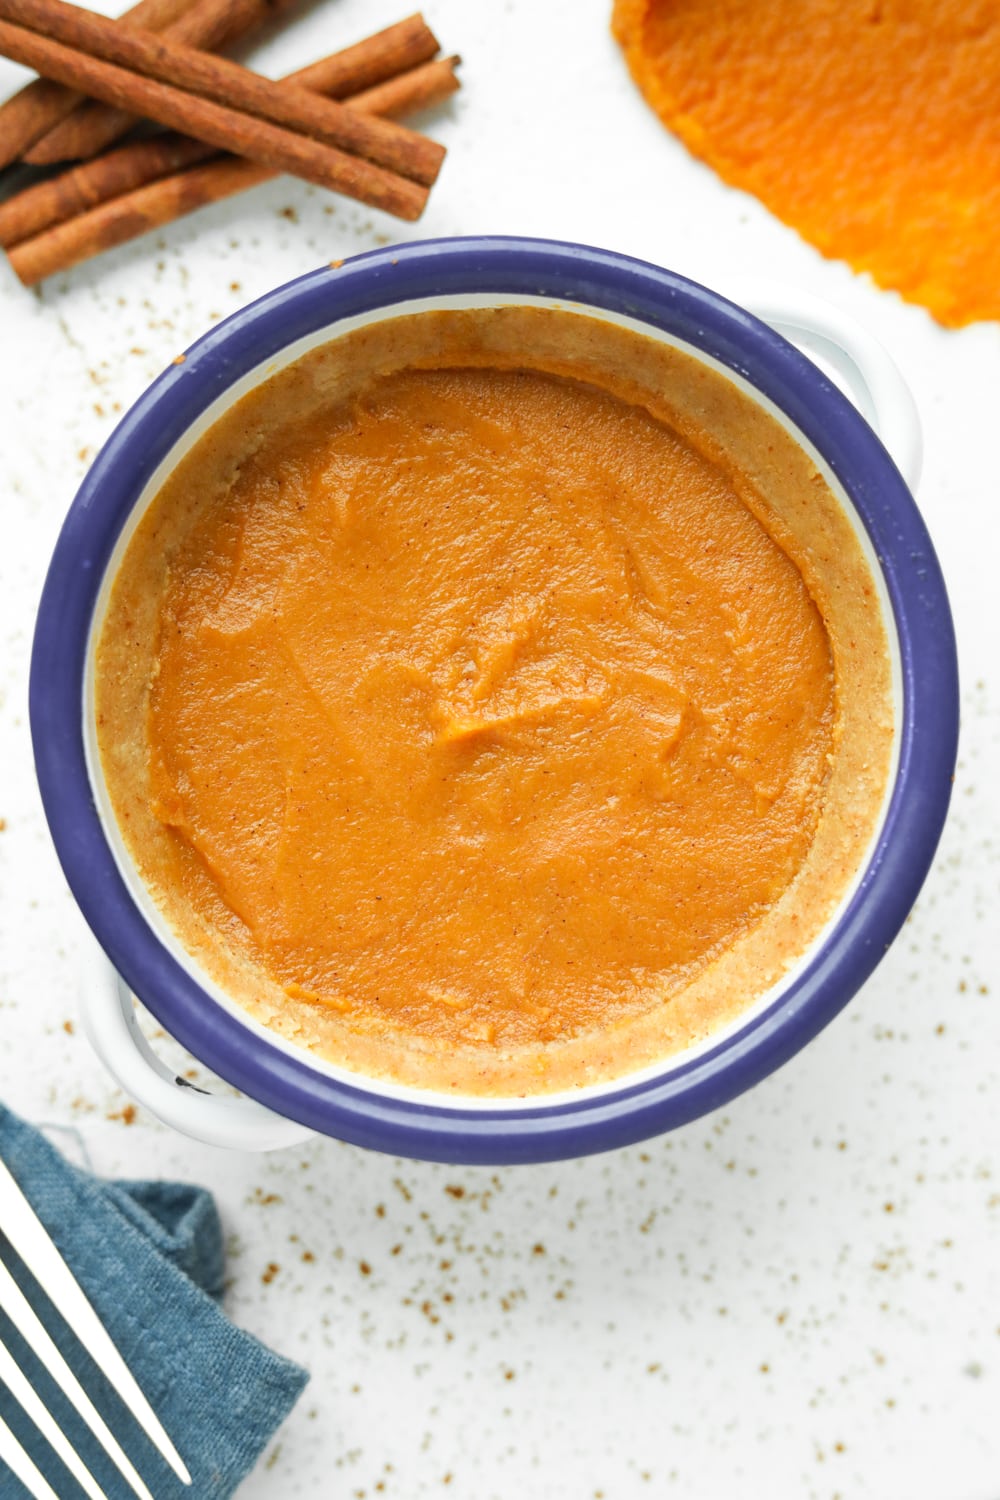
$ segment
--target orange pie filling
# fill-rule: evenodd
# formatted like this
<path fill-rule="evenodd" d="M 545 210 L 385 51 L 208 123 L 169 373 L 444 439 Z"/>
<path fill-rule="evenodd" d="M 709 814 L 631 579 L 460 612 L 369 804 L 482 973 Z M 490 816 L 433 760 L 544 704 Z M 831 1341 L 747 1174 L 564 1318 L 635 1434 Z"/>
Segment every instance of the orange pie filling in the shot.
<path fill-rule="evenodd" d="M 307 356 L 239 404 L 187 456 L 146 513 L 119 571 L 98 649 L 98 722 L 107 786 L 134 863 L 186 949 L 259 1020 L 332 1061 L 411 1084 L 484 1093 L 545 1091 L 613 1077 L 708 1036 L 773 983 L 815 935 L 858 866 L 880 806 L 892 729 L 885 644 L 870 576 L 833 495 L 800 448 L 732 383 L 680 352 L 574 314 L 516 309 L 416 316 L 351 335 Z"/>
<path fill-rule="evenodd" d="M 1000 317 L 1000 118 L 1000 6 L 990 0 L 630 0 L 615 0 L 612 25 L 634 78 L 650 105 L 687 148 L 731 184 L 748 192 L 825 254 L 870 274 L 876 283 L 924 306 L 948 328 Z"/>

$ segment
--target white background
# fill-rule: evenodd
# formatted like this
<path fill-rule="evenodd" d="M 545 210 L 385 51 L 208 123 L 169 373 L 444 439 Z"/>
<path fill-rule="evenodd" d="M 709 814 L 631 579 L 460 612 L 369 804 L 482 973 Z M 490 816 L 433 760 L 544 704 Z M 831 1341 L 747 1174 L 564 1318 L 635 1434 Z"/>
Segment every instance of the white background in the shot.
<path fill-rule="evenodd" d="M 421 225 L 405 226 L 284 178 L 27 293 L 0 263 L 0 435 L 3 541 L 0 598 L 2 950 L 0 954 L 0 1094 L 24 1116 L 74 1127 L 63 1139 L 104 1173 L 188 1177 L 215 1190 L 230 1238 L 230 1315 L 312 1369 L 313 1382 L 241 1497 L 473 1496 L 473 1500 L 619 1500 L 643 1495 L 776 1500 L 995 1500 L 1000 1493 L 1000 1252 L 998 939 L 997 466 L 1000 329 L 995 323 L 955 333 L 816 253 L 746 196 L 725 188 L 661 129 L 632 86 L 609 34 L 606 0 L 429 1 L 427 14 L 447 50 L 463 53 L 464 93 L 426 123 L 451 153 Z M 644 1147 L 581 1162 L 527 1169 L 463 1170 L 392 1161 L 326 1140 L 275 1158 L 233 1157 L 198 1147 L 144 1118 L 116 1119 L 124 1104 L 72 1024 L 80 929 L 45 830 L 33 779 L 26 711 L 27 670 L 35 604 L 61 519 L 93 453 L 152 377 L 211 323 L 292 275 L 394 238 L 482 232 L 548 235 L 605 245 L 665 264 L 717 287 L 758 274 L 820 294 L 859 317 L 887 344 L 911 381 L 926 428 L 926 470 L 919 497 L 951 587 L 963 669 L 963 742 L 952 813 L 937 863 L 910 923 L 872 981 L 836 1023 L 777 1076 L 719 1114 Z M 395 0 L 321 0 L 253 56 L 279 75 L 401 17 Z M 0 63 L 0 93 L 16 85 L 20 70 Z"/>

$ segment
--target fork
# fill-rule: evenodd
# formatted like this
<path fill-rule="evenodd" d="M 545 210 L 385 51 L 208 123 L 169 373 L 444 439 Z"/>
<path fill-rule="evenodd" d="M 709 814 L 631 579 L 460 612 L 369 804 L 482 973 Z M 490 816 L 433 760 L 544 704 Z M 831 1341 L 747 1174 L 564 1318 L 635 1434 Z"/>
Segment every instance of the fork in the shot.
<path fill-rule="evenodd" d="M 5 1163 L 0 1159 L 0 1242 L 4 1237 L 16 1251 L 179 1479 L 190 1486 L 191 1475 L 87 1298 Z M 94 1434 L 140 1500 L 153 1500 L 151 1493 L 83 1389 L 5 1265 L 0 1260 L 0 1306 Z M 108 1500 L 4 1344 L 0 1341 L 0 1379 L 92 1500 Z M 60 1500 L 6 1423 L 0 1417 L 0 1457 L 36 1500 Z"/>

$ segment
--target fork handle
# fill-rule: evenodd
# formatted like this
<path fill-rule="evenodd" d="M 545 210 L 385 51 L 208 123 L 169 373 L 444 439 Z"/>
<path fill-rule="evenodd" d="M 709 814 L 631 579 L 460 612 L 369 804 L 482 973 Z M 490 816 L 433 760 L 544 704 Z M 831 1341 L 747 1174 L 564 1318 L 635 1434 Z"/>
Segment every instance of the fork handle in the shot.
<path fill-rule="evenodd" d="M 313 1137 L 314 1131 L 273 1112 L 249 1098 L 205 1093 L 175 1075 L 156 1055 L 139 1028 L 132 995 L 102 950 L 87 934 L 88 947 L 79 992 L 81 1017 L 86 1035 L 99 1058 L 125 1092 L 161 1122 L 206 1145 L 251 1152 L 265 1152 L 302 1144 Z"/>

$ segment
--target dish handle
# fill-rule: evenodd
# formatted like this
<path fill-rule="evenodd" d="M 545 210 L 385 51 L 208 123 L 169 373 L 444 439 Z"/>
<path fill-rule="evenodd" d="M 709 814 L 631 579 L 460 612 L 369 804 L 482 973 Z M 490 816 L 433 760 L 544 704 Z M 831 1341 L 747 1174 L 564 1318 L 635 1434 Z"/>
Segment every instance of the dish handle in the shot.
<path fill-rule="evenodd" d="M 852 316 L 821 298 L 764 283 L 747 282 L 732 290 L 727 287 L 726 294 L 805 353 L 829 367 L 840 378 L 853 401 L 885 446 L 912 493 L 920 480 L 923 450 L 921 424 L 914 397 L 896 364 L 879 340 Z"/>
<path fill-rule="evenodd" d="M 95 1052 L 121 1088 L 161 1122 L 206 1145 L 250 1152 L 267 1152 L 301 1144 L 314 1137 L 314 1131 L 273 1112 L 247 1097 L 206 1093 L 172 1072 L 156 1055 L 140 1029 L 131 992 L 98 945 L 88 937 L 90 947 L 80 985 L 80 1011 L 85 1032 Z"/>

